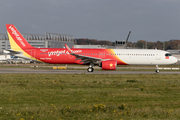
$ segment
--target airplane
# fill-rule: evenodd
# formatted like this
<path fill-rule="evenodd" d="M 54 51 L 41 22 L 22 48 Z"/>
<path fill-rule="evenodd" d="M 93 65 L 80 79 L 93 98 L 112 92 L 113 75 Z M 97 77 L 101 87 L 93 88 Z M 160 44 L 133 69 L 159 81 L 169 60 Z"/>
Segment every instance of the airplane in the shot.
<path fill-rule="evenodd" d="M 158 65 L 166 65 L 173 64 L 177 62 L 177 59 L 168 52 L 160 50 L 154 49 L 111 49 L 99 48 L 95 49 L 79 48 L 70 48 L 65 43 L 65 48 L 36 48 L 30 45 L 17 29 L 13 24 L 6 24 L 7 32 L 9 39 L 11 47 L 11 49 L 7 50 L 11 53 L 9 54 L 22 58 L 27 59 L 53 64 L 72 64 L 89 65 L 88 69 L 86 70 L 89 72 L 93 72 L 94 70 L 93 66 L 97 65 L 103 69 L 101 70 L 116 70 L 118 64 L 119 65 L 156 65 L 156 73 L 159 73 Z"/>

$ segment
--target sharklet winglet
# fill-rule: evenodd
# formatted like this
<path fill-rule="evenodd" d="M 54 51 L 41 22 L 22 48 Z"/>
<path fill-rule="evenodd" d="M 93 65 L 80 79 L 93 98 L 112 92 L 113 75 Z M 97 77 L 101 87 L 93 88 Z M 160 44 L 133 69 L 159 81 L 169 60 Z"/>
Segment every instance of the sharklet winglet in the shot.
<path fill-rule="evenodd" d="M 65 44 L 65 46 L 70 54 L 74 54 L 72 50 L 71 50 L 67 44 Z"/>

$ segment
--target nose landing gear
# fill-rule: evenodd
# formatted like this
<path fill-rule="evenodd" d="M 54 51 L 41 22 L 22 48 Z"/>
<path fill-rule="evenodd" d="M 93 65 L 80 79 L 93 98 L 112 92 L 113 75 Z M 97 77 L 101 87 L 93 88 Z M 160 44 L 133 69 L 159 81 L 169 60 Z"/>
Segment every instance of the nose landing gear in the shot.
<path fill-rule="evenodd" d="M 159 73 L 160 72 L 158 68 L 158 65 L 156 65 L 156 71 L 154 72 Z"/>

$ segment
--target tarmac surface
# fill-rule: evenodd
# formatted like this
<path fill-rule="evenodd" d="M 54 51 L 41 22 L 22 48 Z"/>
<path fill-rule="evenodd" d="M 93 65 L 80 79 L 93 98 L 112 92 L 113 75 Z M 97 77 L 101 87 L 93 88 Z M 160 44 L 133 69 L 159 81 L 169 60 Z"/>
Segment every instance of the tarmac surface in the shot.
<path fill-rule="evenodd" d="M 25 74 L 30 73 L 37 74 L 158 74 L 156 73 L 155 73 L 155 69 L 153 72 L 152 70 L 146 71 L 140 71 L 136 70 L 136 71 L 131 70 L 133 71 L 128 70 L 128 71 L 115 70 L 109 71 L 111 70 L 94 70 L 94 72 L 87 72 L 87 70 L 83 69 L 85 70 L 70 70 L 66 69 L 62 70 L 58 69 L 49 69 L 37 68 L 39 69 L 35 68 L 36 69 L 32 68 L 0 68 L 0 74 L 7 73 L 21 73 Z M 161 71 L 160 69 L 160 73 L 157 73 L 160 74 L 180 74 L 180 70 L 174 71 L 173 70 L 169 71 Z"/>

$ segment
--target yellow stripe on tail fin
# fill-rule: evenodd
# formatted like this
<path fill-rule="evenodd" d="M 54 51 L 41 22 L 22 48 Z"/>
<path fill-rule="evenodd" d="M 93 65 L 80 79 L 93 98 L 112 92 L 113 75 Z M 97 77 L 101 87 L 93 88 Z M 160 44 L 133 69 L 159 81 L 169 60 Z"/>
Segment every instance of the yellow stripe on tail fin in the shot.
<path fill-rule="evenodd" d="M 12 50 L 17 51 L 24 51 L 25 48 L 35 48 L 31 46 L 25 39 L 21 34 L 16 28 L 15 26 L 11 24 L 7 24 L 6 26 L 9 39 L 11 47 Z"/>

